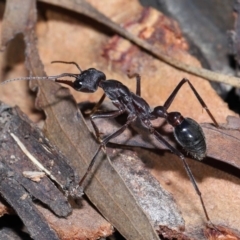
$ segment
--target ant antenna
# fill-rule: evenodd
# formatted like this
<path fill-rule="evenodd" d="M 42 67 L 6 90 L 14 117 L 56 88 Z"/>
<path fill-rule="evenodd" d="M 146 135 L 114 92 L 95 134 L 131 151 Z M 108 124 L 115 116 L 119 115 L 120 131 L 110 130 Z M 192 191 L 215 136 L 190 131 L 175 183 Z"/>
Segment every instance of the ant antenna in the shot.
<path fill-rule="evenodd" d="M 58 78 L 66 77 L 72 77 L 76 79 L 77 78 L 79 74 L 64 73 L 59 75 L 53 76 L 45 76 L 27 77 L 22 77 L 10 79 L 5 81 L 1 83 L 0 84 L 1 85 L 7 84 L 7 83 L 15 81 L 24 80 L 51 80 L 57 82 L 61 82 L 69 85 L 72 86 L 71 81 L 67 80 L 58 80 Z M 53 63 L 57 63 L 74 64 L 79 70 L 81 74 L 82 72 L 82 71 L 79 65 L 75 62 L 56 61 L 55 61 L 50 62 Z"/>
<path fill-rule="evenodd" d="M 77 78 L 78 74 L 63 73 L 63 74 L 52 76 L 44 76 L 28 77 L 23 77 L 15 78 L 4 81 L 0 83 L 0 85 L 2 85 L 6 84 L 10 82 L 24 80 L 51 80 L 57 82 L 58 82 L 58 78 L 67 77 L 65 76 L 70 77 Z M 65 81 L 72 82 L 68 80 L 67 80 Z M 61 81 L 60 79 L 59 82 Z"/>
<path fill-rule="evenodd" d="M 80 67 L 76 62 L 72 62 L 60 61 L 53 61 L 50 63 L 60 63 L 69 64 L 73 64 L 78 68 L 81 73 L 82 71 Z"/>
<path fill-rule="evenodd" d="M 49 80 L 56 81 L 54 80 L 58 78 L 62 76 L 61 75 L 57 75 L 55 76 L 45 76 L 39 77 L 41 76 L 33 77 L 23 77 L 15 78 L 4 81 L 0 83 L 0 85 L 2 85 L 6 84 L 10 82 L 22 80 Z"/>

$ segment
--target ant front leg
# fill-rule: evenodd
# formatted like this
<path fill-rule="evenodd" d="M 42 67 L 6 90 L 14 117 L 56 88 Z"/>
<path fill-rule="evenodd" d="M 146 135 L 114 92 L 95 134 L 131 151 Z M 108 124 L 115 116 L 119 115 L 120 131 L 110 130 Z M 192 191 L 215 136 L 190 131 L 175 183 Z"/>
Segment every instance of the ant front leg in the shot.
<path fill-rule="evenodd" d="M 114 138 L 118 136 L 125 131 L 125 130 L 131 123 L 135 121 L 137 117 L 134 115 L 130 117 L 129 117 L 127 121 L 123 126 L 113 133 L 108 136 L 102 140 L 100 145 L 96 151 L 86 171 L 86 172 L 82 178 L 79 183 L 79 186 L 83 186 L 82 185 L 85 179 L 91 170 L 95 162 L 96 158 L 96 157 L 102 148 L 104 148 L 109 141 Z M 126 111 L 121 110 L 117 110 L 119 111 L 110 112 L 95 114 L 95 118 L 113 118 L 120 115 Z M 94 129 L 97 135 L 98 133 L 99 135 L 99 130 L 93 120 L 91 119 Z"/>
<path fill-rule="evenodd" d="M 179 157 L 182 161 L 185 169 L 194 188 L 196 192 L 200 199 L 202 207 L 204 211 L 206 218 L 209 223 L 211 223 L 211 222 L 206 209 L 202 196 L 195 179 L 192 173 L 190 168 L 185 159 L 184 155 L 175 148 L 168 143 L 160 134 L 161 133 L 157 132 L 154 128 L 151 128 L 150 130 L 153 135 L 155 136 L 158 141 L 162 143 L 171 151 Z"/>
<path fill-rule="evenodd" d="M 163 106 L 165 109 L 166 110 L 169 108 L 174 99 L 175 99 L 176 95 L 180 89 L 183 85 L 183 84 L 187 82 L 192 90 L 194 94 L 202 106 L 207 112 L 210 117 L 214 123 L 216 127 L 219 127 L 219 125 L 208 108 L 206 104 L 196 90 L 189 80 L 185 78 L 184 77 L 176 87 L 164 104 Z"/>
<path fill-rule="evenodd" d="M 103 102 L 106 96 L 105 92 L 102 96 L 92 109 L 92 110 L 89 111 L 91 112 L 85 113 L 88 117 L 90 114 L 90 116 L 97 112 L 97 111 Z"/>

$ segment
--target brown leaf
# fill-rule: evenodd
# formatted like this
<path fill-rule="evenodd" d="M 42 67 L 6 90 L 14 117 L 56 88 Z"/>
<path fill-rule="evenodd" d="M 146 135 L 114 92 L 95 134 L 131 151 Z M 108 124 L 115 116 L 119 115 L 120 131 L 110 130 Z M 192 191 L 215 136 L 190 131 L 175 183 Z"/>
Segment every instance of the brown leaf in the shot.
<path fill-rule="evenodd" d="M 14 206 L 14 208 L 17 213 L 23 221 L 33 239 L 45 239 L 49 238 L 51 239 L 58 240 L 59 239 L 55 232 L 50 228 L 48 224 L 43 217 L 37 210 L 34 206 L 31 199 L 30 195 L 26 192 L 25 188 L 18 183 L 15 178 L 9 175 L 10 169 L 0 162 L 0 175 L 1 181 L 0 188 L 0 192 L 11 206 Z M 40 231 L 36 231 L 37 228 Z"/>

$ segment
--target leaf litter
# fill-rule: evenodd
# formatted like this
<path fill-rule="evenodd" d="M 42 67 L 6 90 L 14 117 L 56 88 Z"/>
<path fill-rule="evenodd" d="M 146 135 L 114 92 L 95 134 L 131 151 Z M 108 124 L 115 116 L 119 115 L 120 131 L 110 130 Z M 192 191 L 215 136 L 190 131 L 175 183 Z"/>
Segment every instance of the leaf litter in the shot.
<path fill-rule="evenodd" d="M 110 49 L 112 53 L 117 52 L 122 56 L 127 55 L 129 60 L 116 61 L 113 54 L 108 54 L 107 57 L 100 57 L 101 53 L 106 52 L 106 48 L 111 40 L 109 37 L 91 28 L 89 22 L 84 18 L 77 20 L 67 15 L 63 16 L 52 10 L 47 10 L 47 22 L 41 21 L 37 30 L 39 37 L 39 52 L 42 57 L 47 72 L 51 74 L 62 73 L 64 69 L 76 71 L 70 67 L 49 65 L 52 60 L 73 60 L 79 63 L 82 68 L 86 67 L 95 67 L 101 69 L 109 76 L 116 79 L 121 80 L 134 89 L 135 82 L 126 78 L 126 69 L 130 66 L 132 71 L 136 71 L 142 75 L 143 83 L 142 88 L 143 96 L 153 107 L 162 103 L 167 97 L 176 84 L 183 76 L 182 72 L 152 58 L 134 47 L 117 49 L 120 46 L 129 46 L 122 43 L 127 40 L 118 38 L 113 49 Z M 84 124 L 81 119 L 79 113 L 76 114 L 75 104 L 68 92 L 62 89 L 54 89 L 53 83 L 39 83 L 40 89 L 40 93 L 37 102 L 37 106 L 44 106 L 47 117 L 46 124 L 47 124 L 46 131 L 49 135 L 52 141 L 62 149 L 65 154 L 71 156 L 74 162 L 79 158 L 78 154 L 74 155 L 71 147 L 76 138 L 76 129 L 79 129 L 84 140 L 78 143 L 74 151 L 78 151 L 78 145 L 87 151 L 86 156 L 91 156 L 96 146 L 93 142 L 86 144 L 86 140 L 93 137 L 85 128 L 79 128 Z M 226 116 L 232 114 L 210 88 L 209 84 L 196 77 L 184 73 L 184 77 L 188 77 L 199 90 L 201 95 L 207 103 L 209 107 L 219 122 L 224 122 Z M 199 122 L 209 122 L 207 115 L 203 114 L 197 102 L 191 95 L 186 86 L 179 95 L 176 102 L 172 106 L 173 109 L 180 109 L 184 116 L 190 116 Z M 141 15 L 142 8 L 133 1 L 129 7 L 130 11 L 119 11 L 123 14 L 118 14 L 116 6 L 123 4 L 124 1 L 118 1 L 104 10 L 102 5 L 92 1 L 90 2 L 109 17 L 121 24 L 128 19 L 134 19 L 134 16 Z M 172 38 L 173 43 L 170 43 L 168 38 L 167 46 L 171 46 L 168 50 L 168 54 L 173 54 L 180 60 L 200 66 L 198 62 L 192 57 L 186 53 L 186 46 L 174 49 L 174 38 Z M 36 66 L 40 66 L 38 59 L 34 64 L 34 58 L 36 58 L 36 48 L 28 52 L 30 70 L 36 74 L 41 74 Z M 74 97 L 79 101 L 87 100 L 96 101 L 101 93 L 93 95 L 74 93 Z M 201 214 L 201 210 L 197 211 L 192 210 L 197 216 L 197 223 L 191 222 L 190 228 L 186 227 L 186 232 L 190 229 L 198 229 L 202 225 Z M 229 213 L 225 215 L 228 226 L 239 230 L 238 224 Z M 220 223 L 224 224 L 224 210 L 221 216 L 218 212 L 214 218 L 214 223 Z M 229 180 L 231 178 L 221 177 L 227 180 L 229 190 L 232 182 L 233 189 L 237 187 L 237 179 Z M 202 163 L 196 163 L 195 161 L 190 163 L 192 165 L 196 164 L 196 169 L 201 169 Z M 66 27 L 68 27 L 68 37 L 63 43 L 62 38 L 66 32 Z M 180 176 L 175 176 L 176 181 L 180 181 L 185 174 L 181 172 Z M 211 171 L 216 172 L 216 176 L 218 169 L 213 169 L 205 176 L 215 176 Z M 68 135 L 73 135 L 70 139 L 70 144 L 66 144 L 65 140 Z M 65 105 L 58 106 L 63 100 L 69 99 Z M 183 190 L 189 193 L 194 190 L 190 187 Z M 161 175 L 161 179 L 164 179 L 163 170 L 155 175 Z M 215 207 L 220 211 L 219 209 L 224 209 L 225 204 Z M 208 192 L 212 189 L 205 188 L 209 191 L 204 192 L 204 198 L 208 196 Z M 200 189 L 202 190 L 201 183 L 207 178 L 202 176 L 201 178 Z M 108 171 L 101 175 L 105 178 L 109 175 Z M 144 18 L 139 26 L 150 19 Z M 149 10 L 152 14 L 146 14 L 150 16 L 156 14 L 153 10 Z M 135 22 L 131 28 L 138 27 L 136 19 Z M 148 33 L 151 28 L 146 26 L 145 33 Z M 237 213 L 237 209 L 233 207 L 232 214 Z M 170 30 L 175 34 L 176 26 Z M 53 39 L 52 32 L 57 32 L 56 36 Z M 163 44 L 164 36 L 160 42 L 155 44 Z M 81 152 L 80 156 L 84 158 L 86 154 Z M 42 85 L 47 85 L 47 90 L 43 89 Z M 198 201 L 197 197 L 193 194 L 192 198 Z M 170 182 L 174 182 L 174 179 L 168 177 Z M 72 41 L 77 38 L 81 43 L 81 47 L 78 41 Z M 59 116 L 60 121 L 55 120 L 56 116 Z M 68 125 L 75 126 L 75 129 L 68 127 Z M 221 150 L 221 145 L 212 143 L 214 146 L 218 145 Z M 46 104 L 44 97 L 49 98 Z M 32 36 L 29 41 L 34 43 Z M 86 36 L 89 36 L 89 41 L 86 41 Z M 187 225 L 191 220 L 185 220 Z M 215 156 L 220 149 L 216 149 Z M 172 19 L 169 23 L 174 25 Z M 210 155 L 212 147 L 209 146 Z M 220 192 L 215 192 L 216 197 Z M 66 51 L 58 51 L 63 48 Z M 67 110 L 71 107 L 73 111 Z M 98 196 L 103 195 L 101 191 Z M 215 205 L 209 203 L 210 207 Z M 221 172 L 222 177 L 225 173 Z M 54 98 L 57 94 L 57 100 Z M 158 161 L 164 161 L 162 158 Z M 61 135 L 61 131 L 65 132 Z M 83 173 L 83 169 L 79 171 Z M 222 221 L 218 222 L 220 218 Z M 211 181 L 207 184 L 210 185 Z"/>

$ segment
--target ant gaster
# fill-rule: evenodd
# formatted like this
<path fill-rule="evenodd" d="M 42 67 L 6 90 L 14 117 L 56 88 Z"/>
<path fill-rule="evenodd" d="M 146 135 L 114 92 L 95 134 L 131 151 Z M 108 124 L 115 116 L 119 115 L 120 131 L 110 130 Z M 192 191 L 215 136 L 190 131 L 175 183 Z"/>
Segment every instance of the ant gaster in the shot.
<path fill-rule="evenodd" d="M 97 156 L 100 150 L 105 147 L 108 142 L 119 135 L 131 124 L 138 118 L 142 123 L 156 139 L 167 147 L 182 160 L 185 169 L 200 199 L 207 221 L 210 222 L 210 220 L 200 191 L 193 175 L 182 153 L 167 142 L 156 129 L 152 125 L 150 121 L 159 118 L 164 118 L 174 129 L 174 136 L 177 142 L 193 157 L 198 160 L 201 160 L 205 157 L 207 148 L 204 134 L 199 124 L 191 118 L 185 118 L 178 112 L 167 112 L 176 95 L 184 83 L 188 83 L 199 102 L 206 111 L 216 126 L 218 127 L 218 124 L 205 103 L 191 83 L 188 79 L 183 78 L 179 83 L 166 101 L 163 106 L 157 106 L 152 110 L 146 101 L 140 97 L 140 83 L 141 79 L 138 73 L 134 75 L 137 81 L 136 94 L 130 91 L 127 87 L 117 80 L 106 80 L 106 77 L 104 73 L 96 69 L 92 68 L 82 71 L 78 64 L 74 62 L 55 61 L 51 63 L 59 63 L 74 64 L 79 69 L 80 74 L 65 73 L 55 76 L 18 78 L 5 81 L 2 84 L 12 81 L 21 80 L 53 80 L 56 82 L 67 84 L 77 91 L 91 93 L 96 91 L 98 87 L 102 88 L 105 93 L 98 104 L 102 102 L 106 95 L 112 102 L 117 107 L 117 111 L 102 112 L 93 114 L 90 119 L 99 141 L 100 135 L 98 128 L 93 120 L 97 118 L 114 118 L 124 113 L 128 113 L 127 121 L 122 127 L 100 141 L 100 144 L 93 157 L 84 175 L 79 183 L 80 187 L 82 185 L 86 177 L 91 170 Z M 58 79 L 63 77 L 71 77 L 75 78 L 74 83 L 68 80 Z"/>

